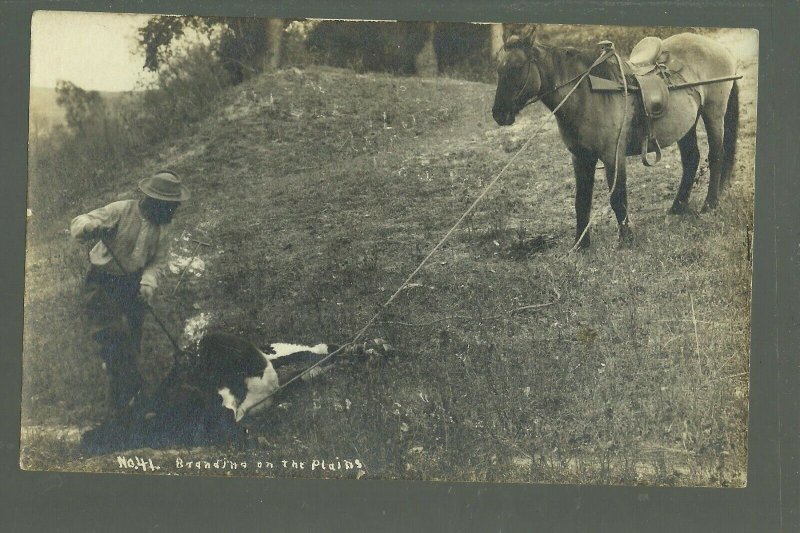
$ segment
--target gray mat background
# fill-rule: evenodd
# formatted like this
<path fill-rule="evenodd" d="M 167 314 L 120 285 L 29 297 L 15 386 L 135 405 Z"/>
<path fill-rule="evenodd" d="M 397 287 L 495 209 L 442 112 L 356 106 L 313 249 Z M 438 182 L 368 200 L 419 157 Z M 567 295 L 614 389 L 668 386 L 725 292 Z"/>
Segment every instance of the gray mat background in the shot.
<path fill-rule="evenodd" d="M 0 300 L 2 307 L 0 354 L 3 364 L 0 374 L 0 529 L 7 531 L 201 531 L 209 530 L 338 531 L 799 531 L 798 512 L 798 383 L 800 236 L 800 174 L 796 145 L 800 135 L 797 100 L 800 4 L 791 0 L 751 2 L 717 0 L 708 2 L 467 1 L 417 2 L 405 0 L 286 1 L 282 2 L 226 1 L 15 1 L 0 1 L 0 181 L 3 193 L 0 197 Z M 754 27 L 760 30 L 759 92 L 755 226 L 748 488 L 744 489 L 689 489 L 427 483 L 399 481 L 207 479 L 21 472 L 18 468 L 21 370 L 30 16 L 34 9 L 253 16 L 470 21 L 743 27 Z"/>

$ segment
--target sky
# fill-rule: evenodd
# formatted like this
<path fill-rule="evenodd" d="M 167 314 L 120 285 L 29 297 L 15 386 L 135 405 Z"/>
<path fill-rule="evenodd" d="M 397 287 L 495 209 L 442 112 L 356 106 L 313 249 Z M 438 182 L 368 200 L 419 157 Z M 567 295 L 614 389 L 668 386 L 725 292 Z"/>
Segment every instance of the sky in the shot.
<path fill-rule="evenodd" d="M 31 62 L 31 86 L 53 88 L 58 80 L 67 80 L 86 90 L 115 91 L 126 91 L 135 89 L 137 80 L 151 80 L 153 76 L 143 70 L 144 57 L 136 49 L 136 30 L 146 23 L 150 15 L 38 11 L 33 14 L 32 25 Z"/>

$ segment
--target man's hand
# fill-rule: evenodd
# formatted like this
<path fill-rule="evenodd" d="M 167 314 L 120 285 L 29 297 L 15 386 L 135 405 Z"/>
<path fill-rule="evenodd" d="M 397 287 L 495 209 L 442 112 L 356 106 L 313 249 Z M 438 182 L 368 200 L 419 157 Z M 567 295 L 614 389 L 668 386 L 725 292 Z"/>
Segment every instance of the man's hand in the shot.
<path fill-rule="evenodd" d="M 91 231 L 91 238 L 105 242 L 107 242 L 115 237 L 116 233 L 116 228 L 112 228 L 98 227 Z"/>
<path fill-rule="evenodd" d="M 142 284 L 141 283 L 139 291 L 139 296 L 148 306 L 151 305 L 155 290 L 153 286 Z"/>

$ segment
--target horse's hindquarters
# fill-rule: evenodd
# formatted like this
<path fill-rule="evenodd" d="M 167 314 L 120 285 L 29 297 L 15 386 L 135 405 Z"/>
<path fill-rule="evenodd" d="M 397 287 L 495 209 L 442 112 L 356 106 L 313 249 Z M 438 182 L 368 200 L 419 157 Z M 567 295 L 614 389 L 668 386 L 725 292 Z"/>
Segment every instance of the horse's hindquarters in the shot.
<path fill-rule="evenodd" d="M 736 60 L 730 52 L 716 40 L 693 33 L 683 33 L 669 37 L 663 41 L 663 50 L 667 52 L 673 57 L 678 59 L 684 66 L 681 75 L 688 81 L 692 82 L 734 75 L 736 71 Z"/>
<path fill-rule="evenodd" d="M 667 69 L 671 65 L 676 69 L 669 72 L 669 80 L 672 84 L 695 83 L 702 83 L 693 87 L 674 88 L 669 91 L 668 106 L 665 115 L 648 124 L 640 100 L 633 126 L 627 155 L 635 155 L 641 152 L 641 145 L 649 131 L 663 149 L 674 144 L 686 135 L 696 124 L 702 110 L 704 119 L 724 115 L 733 82 L 721 82 L 706 84 L 702 82 L 734 75 L 736 70 L 736 62 L 732 55 L 720 43 L 700 35 L 689 33 L 682 33 L 663 40 L 662 50 L 675 61 L 667 62 Z"/>

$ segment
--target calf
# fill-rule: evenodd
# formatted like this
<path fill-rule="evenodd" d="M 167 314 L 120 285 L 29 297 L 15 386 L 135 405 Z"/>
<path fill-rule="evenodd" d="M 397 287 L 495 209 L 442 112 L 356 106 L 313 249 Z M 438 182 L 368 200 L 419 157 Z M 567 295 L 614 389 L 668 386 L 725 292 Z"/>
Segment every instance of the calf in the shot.
<path fill-rule="evenodd" d="M 86 454 L 101 454 L 125 449 L 228 444 L 241 440 L 246 432 L 239 423 L 247 414 L 257 413 L 270 406 L 277 391 L 312 365 L 321 361 L 338 350 L 338 346 L 327 343 L 310 346 L 282 343 L 271 344 L 261 349 L 240 336 L 223 333 L 209 333 L 202 338 L 195 350 L 184 354 L 151 397 L 137 399 L 108 421 L 82 434 L 81 447 Z M 342 357 L 360 357 L 386 354 L 392 347 L 378 339 L 338 352 L 291 384 L 301 384 L 322 373 Z"/>

